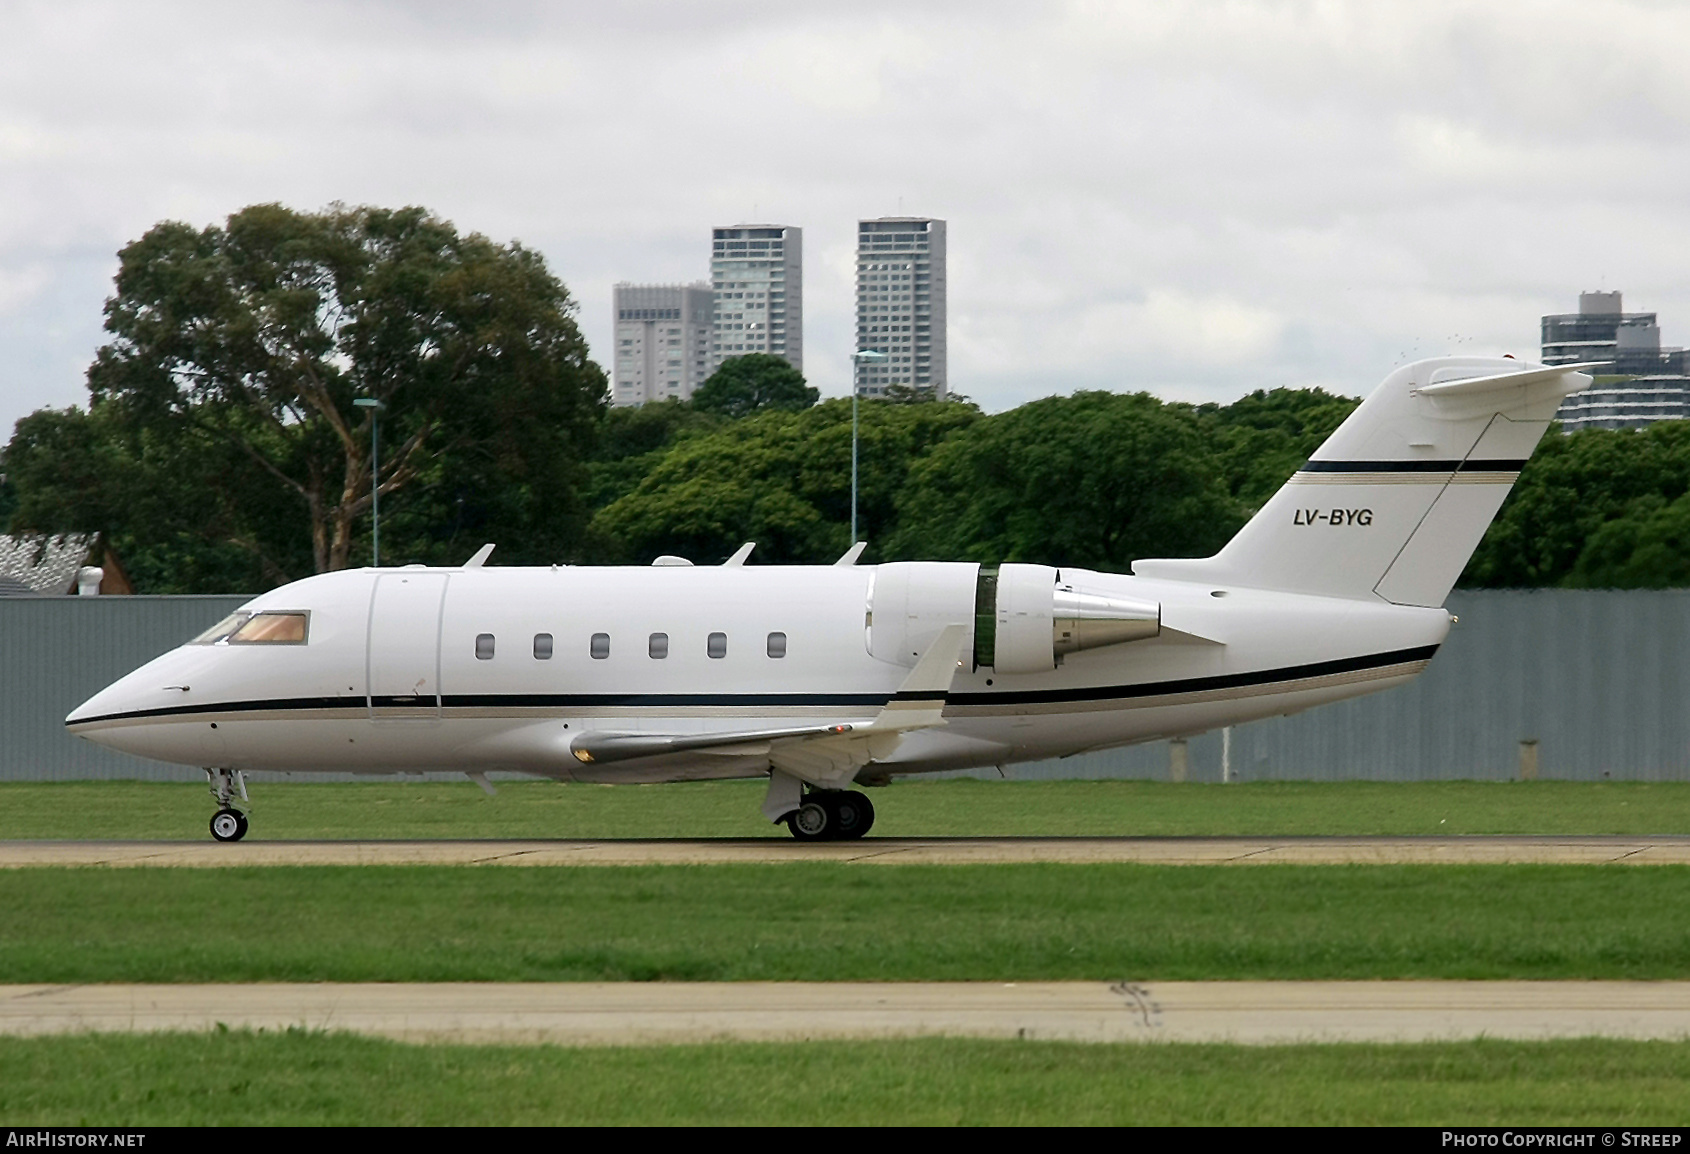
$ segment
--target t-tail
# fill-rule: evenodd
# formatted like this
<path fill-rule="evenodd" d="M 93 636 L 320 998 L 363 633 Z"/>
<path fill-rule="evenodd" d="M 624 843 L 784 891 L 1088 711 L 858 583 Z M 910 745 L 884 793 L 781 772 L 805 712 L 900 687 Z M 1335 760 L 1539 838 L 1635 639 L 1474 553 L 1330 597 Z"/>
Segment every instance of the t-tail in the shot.
<path fill-rule="evenodd" d="M 1589 365 L 1543 366 L 1508 359 L 1448 357 L 1416 362 L 1393 371 L 1217 555 L 1204 559 L 1137 560 L 1132 569 L 1139 576 L 1436 607 L 1444 602 L 1565 396 L 1590 385 Z"/>

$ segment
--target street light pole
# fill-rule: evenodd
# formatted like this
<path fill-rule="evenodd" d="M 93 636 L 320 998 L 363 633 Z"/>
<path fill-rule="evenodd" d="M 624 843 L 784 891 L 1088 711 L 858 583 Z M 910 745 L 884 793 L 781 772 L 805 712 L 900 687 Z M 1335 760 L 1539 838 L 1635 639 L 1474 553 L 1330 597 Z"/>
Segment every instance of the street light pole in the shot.
<path fill-rule="evenodd" d="M 354 406 L 371 410 L 372 540 L 372 568 L 379 568 L 379 414 L 386 406 L 381 400 L 371 397 L 356 397 L 353 402 Z"/>
<path fill-rule="evenodd" d="M 870 362 L 887 359 L 885 354 L 875 350 L 859 349 L 852 354 L 853 367 L 852 380 L 853 405 L 852 418 L 851 524 L 851 542 L 854 546 L 858 541 L 859 417 L 859 406 L 860 390 L 856 375 L 856 366 L 864 362 Z"/>

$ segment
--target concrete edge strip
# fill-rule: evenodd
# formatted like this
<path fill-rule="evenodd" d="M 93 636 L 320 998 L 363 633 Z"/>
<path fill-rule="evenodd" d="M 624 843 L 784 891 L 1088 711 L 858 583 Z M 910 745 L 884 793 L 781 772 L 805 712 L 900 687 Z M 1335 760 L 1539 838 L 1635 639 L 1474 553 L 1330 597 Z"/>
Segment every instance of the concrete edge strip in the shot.
<path fill-rule="evenodd" d="M 1278 1044 L 1314 1042 L 1424 1042 L 1487 1038 L 1524 1040 L 1590 1037 L 1690 1041 L 1690 982 L 1364 981 L 1360 982 L 734 983 L 442 983 L 0 986 L 0 1036 L 125 1032 L 201 1032 L 219 1029 L 343 1031 L 414 1041 L 604 1045 L 942 1036 L 1118 1042 Z"/>
<path fill-rule="evenodd" d="M 1357 838 L 874 838 L 857 842 L 801 844 L 782 839 L 567 840 L 296 842 L 0 842 L 0 868 L 52 867 L 187 868 L 324 865 L 582 866 L 835 863 L 869 865 L 1056 863 L 1129 863 L 1167 865 L 1559 864 L 1690 865 L 1690 836 L 1670 836 Z"/>

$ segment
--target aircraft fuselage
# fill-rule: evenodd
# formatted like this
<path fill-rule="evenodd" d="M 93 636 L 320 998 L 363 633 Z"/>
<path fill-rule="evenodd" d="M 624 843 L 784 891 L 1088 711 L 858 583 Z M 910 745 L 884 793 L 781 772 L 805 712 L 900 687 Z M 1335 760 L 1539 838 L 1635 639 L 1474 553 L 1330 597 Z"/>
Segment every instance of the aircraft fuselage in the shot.
<path fill-rule="evenodd" d="M 764 775 L 768 758 L 727 752 L 600 766 L 571 756 L 571 742 L 585 732 L 692 734 L 871 722 L 897 691 L 911 665 L 870 654 L 875 566 L 364 568 L 309 578 L 254 598 L 245 612 L 306 614 L 306 639 L 297 643 L 192 642 L 157 658 L 91 699 L 66 720 L 72 730 L 116 749 L 166 761 L 243 770 L 329 771 L 516 770 L 565 780 L 660 781 Z M 965 659 L 946 696 L 943 725 L 910 732 L 873 769 L 885 775 L 1006 764 L 1202 731 L 1382 689 L 1414 677 L 1442 641 L 1451 621 L 1445 610 L 1070 570 L 1058 578 L 1076 590 L 1160 606 L 1161 630 L 1157 636 L 1065 654 L 1051 671 L 1011 674 Z M 974 630 L 974 605 L 960 600 L 936 613 Z M 946 568 L 970 585 L 977 566 L 916 562 Z"/>

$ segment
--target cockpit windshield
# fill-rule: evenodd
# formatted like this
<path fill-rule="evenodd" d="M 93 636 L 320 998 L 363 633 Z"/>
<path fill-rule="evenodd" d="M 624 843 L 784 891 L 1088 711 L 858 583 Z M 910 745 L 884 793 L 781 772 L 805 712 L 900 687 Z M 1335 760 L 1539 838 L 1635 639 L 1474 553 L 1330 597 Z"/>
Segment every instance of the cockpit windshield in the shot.
<path fill-rule="evenodd" d="M 309 614 L 304 611 L 263 611 L 252 613 L 242 611 L 232 614 L 193 640 L 195 644 L 305 644 L 308 639 Z"/>
<path fill-rule="evenodd" d="M 216 643 L 225 639 L 248 620 L 251 616 L 250 612 L 240 611 L 227 616 L 209 629 L 194 638 L 189 644 L 203 645 Z"/>

